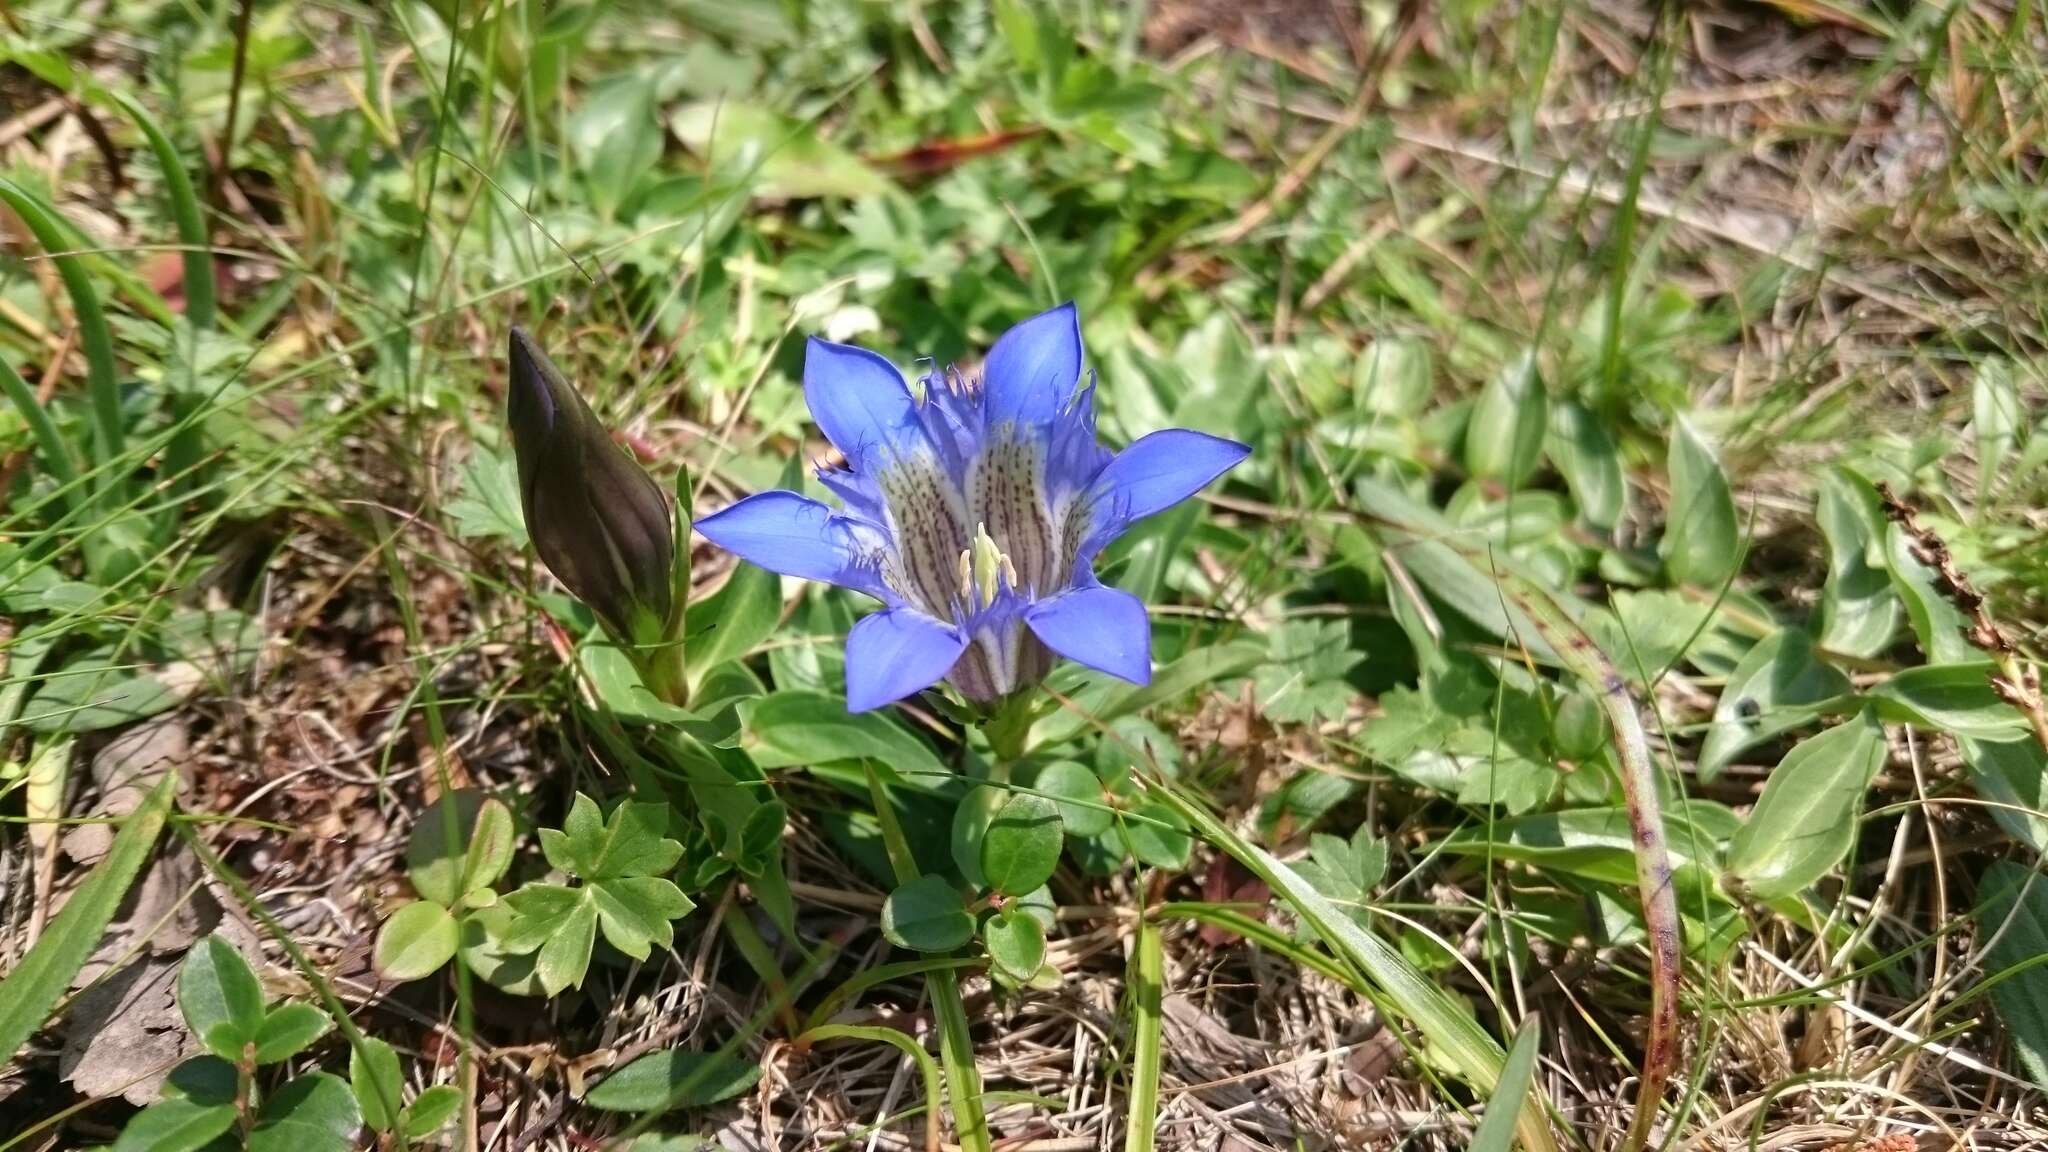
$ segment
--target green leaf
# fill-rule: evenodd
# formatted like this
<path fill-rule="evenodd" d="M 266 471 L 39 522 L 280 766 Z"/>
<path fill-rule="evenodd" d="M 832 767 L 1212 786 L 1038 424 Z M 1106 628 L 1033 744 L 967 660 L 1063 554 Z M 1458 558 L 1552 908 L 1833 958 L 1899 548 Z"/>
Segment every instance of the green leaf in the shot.
<path fill-rule="evenodd" d="M 1552 406 L 1545 448 L 1576 502 L 1579 516 L 1587 523 L 1603 530 L 1611 530 L 1619 521 L 1626 504 L 1626 481 L 1618 452 L 1604 425 L 1594 414 L 1575 401 L 1569 400 Z"/>
<path fill-rule="evenodd" d="M 513 551 L 523 551 L 529 540 L 521 507 L 516 465 L 508 454 L 478 445 L 463 468 L 455 497 L 444 508 L 457 537 L 469 540 L 504 539 Z"/>
<path fill-rule="evenodd" d="M 460 954 L 463 963 L 469 970 L 494 987 L 513 995 L 538 996 L 545 992 L 537 971 L 537 959 L 531 949 L 520 953 L 505 946 L 515 917 L 508 904 L 502 901 L 466 916 L 460 920 L 461 943 Z"/>
<path fill-rule="evenodd" d="M 514 828 L 513 814 L 505 804 L 474 790 L 460 790 L 444 795 L 418 814 L 411 831 L 407 854 L 408 876 L 417 892 L 426 899 L 453 908 L 469 893 L 491 885 L 504 874 L 512 859 Z"/>
<path fill-rule="evenodd" d="M 1536 1063 L 1540 1030 L 1536 1020 L 1527 1020 L 1517 1031 L 1501 1073 L 1480 1122 L 1467 1146 L 1467 1152 L 1511 1152 L 1514 1143 L 1516 1123 L 1526 1099 Z"/>
<path fill-rule="evenodd" d="M 1361 825 L 1349 840 L 1326 834 L 1314 834 L 1311 838 L 1310 858 L 1295 865 L 1296 871 L 1331 902 L 1361 924 L 1368 923 L 1369 901 L 1384 878 L 1388 860 L 1387 845 L 1373 836 L 1369 826 Z"/>
<path fill-rule="evenodd" d="M 381 979 L 403 982 L 422 979 L 438 971 L 456 952 L 461 932 L 456 919 L 449 910 L 431 900 L 421 900 L 404 905 L 393 912 L 379 931 L 373 950 L 373 965 Z"/>
<path fill-rule="evenodd" d="M 658 875 L 673 868 L 681 857 L 682 843 L 664 836 L 668 823 L 668 805 L 631 799 L 620 802 L 608 818 L 600 820 L 598 804 L 579 792 L 561 831 L 541 829 L 542 851 L 553 866 L 587 880 Z"/>
<path fill-rule="evenodd" d="M 347 1082 L 325 1072 L 311 1072 L 287 1082 L 264 1102 L 246 1146 L 248 1152 L 350 1152 L 361 1121 L 357 1101 Z"/>
<path fill-rule="evenodd" d="M 1990 741 L 2009 740 L 2029 731 L 2026 719 L 1998 695 L 1990 680 L 2000 671 L 1990 660 L 1967 663 L 1926 665 L 1905 669 L 1867 691 L 1864 698 L 1876 703 L 1884 718 L 1958 736 Z"/>
<path fill-rule="evenodd" d="M 974 918 L 968 914 L 960 895 L 943 877 L 927 874 L 895 888 L 886 899 L 881 913 L 881 928 L 886 938 L 900 947 L 923 952 L 943 952 L 960 947 L 972 939 L 975 929 Z"/>
<path fill-rule="evenodd" d="M 256 1063 L 260 1065 L 279 1063 L 297 1054 L 324 1034 L 333 1023 L 325 1012 L 311 1004 L 292 1002 L 283 1004 L 266 1015 L 254 1038 Z"/>
<path fill-rule="evenodd" d="M 1677 582 L 1704 588 L 1718 588 L 1733 575 L 1742 558 L 1739 523 L 1729 483 L 1715 455 L 1684 416 L 1674 420 L 1666 463 L 1671 492 L 1664 534 L 1658 545 L 1669 576 Z"/>
<path fill-rule="evenodd" d="M 749 563 L 739 563 L 719 591 L 690 605 L 685 614 L 685 632 L 688 642 L 685 648 L 686 679 L 693 698 L 711 673 L 726 663 L 743 658 L 772 634 L 781 617 L 782 605 L 780 576 Z"/>
<path fill-rule="evenodd" d="M 138 662 L 133 655 L 122 657 L 117 649 L 110 646 L 88 650 L 70 658 L 62 668 L 48 675 L 25 708 L 19 722 L 30 731 L 41 734 L 77 733 L 127 725 L 159 714 L 185 701 L 208 683 L 208 671 L 193 662 L 179 660 L 159 665 Z"/>
<path fill-rule="evenodd" d="M 1713 607 L 1674 591 L 1655 590 L 1644 592 L 1617 591 L 1612 595 L 1613 612 L 1595 609 L 1583 619 L 1586 630 L 1626 676 L 1640 685 L 1657 678 L 1683 658 L 1691 644 L 1706 638 L 1705 626 Z"/>
<path fill-rule="evenodd" d="M 1903 608 L 1885 566 L 1883 552 L 1886 529 L 1877 492 L 1867 480 L 1838 465 L 1821 472 L 1814 517 L 1827 543 L 1828 565 L 1819 612 L 1819 642 L 1829 650 L 1859 657 L 1874 657 L 1890 646 Z"/>
<path fill-rule="evenodd" d="M 843 699 L 812 692 L 781 692 L 743 703 L 739 708 L 746 749 L 760 769 L 768 769 L 854 761 L 872 762 L 887 780 L 891 774 L 910 781 L 929 780 L 952 776 L 926 744 L 882 712 L 848 713 Z"/>
<path fill-rule="evenodd" d="M 1976 446 L 1977 480 L 1975 496 L 1981 510 L 1995 490 L 1998 474 L 2024 423 L 2024 411 L 2009 361 L 2001 357 L 1988 357 L 1976 367 L 1972 389 L 1972 431 Z"/>
<path fill-rule="evenodd" d="M 419 1140 L 438 1132 L 454 1119 L 462 1103 L 461 1091 L 452 1085 L 435 1085 L 424 1089 L 404 1111 L 402 1127 L 408 1140 Z"/>
<path fill-rule="evenodd" d="M 1095 772 L 1084 764 L 1069 760 L 1060 760 L 1043 765 L 1033 783 L 1034 789 L 1053 798 L 1066 834 L 1076 837 L 1098 836 L 1112 826 L 1113 818 L 1107 794 Z M 977 848 L 976 859 L 978 873 L 979 854 Z"/>
<path fill-rule="evenodd" d="M 1990 809 L 1991 816 L 2014 837 L 2040 854 L 2048 854 L 2048 814 L 2048 783 L 2048 755 L 2031 735 L 2012 741 L 1984 741 L 1961 737 L 1959 744 L 1979 796 L 2001 806 Z"/>
<path fill-rule="evenodd" d="M 567 141 L 580 164 L 591 207 L 602 220 L 613 220 L 622 201 L 654 170 L 664 147 L 655 83 L 645 72 L 612 76 L 592 86 L 568 121 Z"/>
<path fill-rule="evenodd" d="M 583 1103 L 603 1111 L 645 1113 L 680 1108 L 700 1108 L 739 1095 L 753 1086 L 762 1074 L 759 1066 L 720 1052 L 700 1052 L 677 1049 L 647 1054 L 617 1070 L 591 1089 Z"/>
<path fill-rule="evenodd" d="M 78 886 L 42 935 L 0 983 L 0 1061 L 11 1060 L 31 1034 L 43 1025 L 49 1013 L 101 941 L 104 932 L 156 842 L 171 804 L 177 773 L 168 773 L 122 825 L 107 854 Z"/>
<path fill-rule="evenodd" d="M 418 1095 L 406 1109 L 406 1120 L 398 1126 L 406 1130 L 406 1140 L 423 1140 L 448 1126 L 463 1105 L 463 1091 L 454 1084 L 435 1084 Z"/>
<path fill-rule="evenodd" d="M 204 1042 L 210 1051 L 228 1061 L 241 1060 L 244 1046 L 253 1041 L 265 1018 L 264 999 L 260 983 L 244 958 L 222 937 L 213 933 L 192 945 L 182 965 L 177 983 L 177 1003 L 190 1030 Z"/>
<path fill-rule="evenodd" d="M 982 937 L 991 960 L 1020 983 L 1031 979 L 1045 962 L 1046 949 L 1045 928 L 1028 911 L 1013 905 L 990 917 L 982 927 Z"/>
<path fill-rule="evenodd" d="M 1771 774 L 1756 805 L 1731 839 L 1727 859 L 1728 874 L 1741 882 L 1755 899 L 1769 900 L 1798 894 L 1827 874 L 1850 851 L 1857 830 L 1856 813 L 1865 790 L 1883 764 L 1887 753 L 1883 731 L 1873 712 L 1866 710 L 1850 721 L 1808 739 L 1793 748 Z"/>
<path fill-rule="evenodd" d="M 509 952 L 537 952 L 534 972 L 549 997 L 572 985 L 579 987 L 586 974 L 597 931 L 597 908 L 586 887 L 573 889 L 558 885 L 530 883 L 505 897 L 514 917 L 501 945 Z"/>
<path fill-rule="evenodd" d="M 349 1078 L 364 1123 L 379 1134 L 393 1131 L 397 1114 L 403 1111 L 403 1075 L 398 1055 L 389 1043 L 372 1036 L 364 1036 L 361 1045 L 351 1047 Z"/>
<path fill-rule="evenodd" d="M 1014 792 L 1000 807 L 982 839 L 980 866 L 985 884 L 1008 896 L 1021 896 L 1044 885 L 1056 868 L 1064 839 L 1064 832 L 1058 808 L 1051 800 L 1035 795 Z"/>
<path fill-rule="evenodd" d="M 1186 831 L 1187 824 L 1173 809 L 1155 800 L 1146 800 L 1117 816 L 1124 844 L 1130 855 L 1142 864 L 1171 871 L 1177 871 L 1186 867 L 1192 850 L 1192 840 Z"/>
<path fill-rule="evenodd" d="M 1390 336 L 1375 339 L 1353 365 L 1353 393 L 1368 413 L 1390 417 L 1411 417 L 1421 412 L 1430 397 L 1433 371 L 1432 357 L 1428 344 L 1419 339 Z"/>
<path fill-rule="evenodd" d="M 2025 964 L 2026 968 L 1991 985 L 1991 997 L 2012 1038 L 2019 1060 L 2036 1085 L 2048 1091 L 2048 969 L 2037 961 L 2048 952 L 2048 877 L 2008 861 L 1992 862 L 1984 873 L 1979 911 L 1980 939 L 1989 940 L 1984 969 L 1994 977 Z"/>
<path fill-rule="evenodd" d="M 232 1103 L 204 1104 L 175 1096 L 151 1105 L 135 1115 L 126 1124 L 112 1147 L 112 1152 L 197 1152 L 231 1129 L 238 1114 Z"/>
<path fill-rule="evenodd" d="M 1511 489 L 1522 487 L 1541 462 L 1549 420 L 1547 392 L 1536 368 L 1534 351 L 1525 351 L 1504 367 L 1488 383 L 1475 401 L 1466 433 L 1464 459 L 1467 471 L 1474 477 L 1496 481 Z"/>
<path fill-rule="evenodd" d="M 984 784 L 971 789 L 956 806 L 950 830 L 950 848 L 952 857 L 962 876 L 971 886 L 979 888 L 988 886 L 981 868 L 983 844 L 988 828 L 1011 793 L 1004 789 Z"/>
<path fill-rule="evenodd" d="M 1268 718 L 1283 723 L 1311 724 L 1341 718 L 1358 694 L 1343 677 L 1365 656 L 1350 646 L 1350 628 L 1347 621 L 1298 620 L 1277 625 L 1269 640 L 1270 663 L 1258 669 L 1253 678 L 1259 708 Z"/>
<path fill-rule="evenodd" d="M 1903 602 L 1918 643 L 1929 664 L 1936 665 L 1976 662 L 1982 658 L 1982 653 L 1970 645 L 1965 635 L 1971 624 L 1935 586 L 1933 572 L 1913 556 L 1909 540 L 1900 524 L 1886 524 L 1886 564 L 1894 587 Z"/>
<path fill-rule="evenodd" d="M 852 153 L 820 138 L 814 125 L 793 123 L 761 106 L 724 99 L 687 105 L 671 116 L 670 126 L 683 143 L 718 172 L 733 178 L 745 176 L 757 195 L 796 198 L 838 197 L 857 198 L 884 195 L 894 185 Z"/>
<path fill-rule="evenodd" d="M 1711 781 L 1742 752 L 1807 721 L 1811 712 L 1804 707 L 1850 691 L 1850 681 L 1842 672 L 1816 659 L 1811 641 L 1802 630 L 1783 628 L 1754 645 L 1730 675 L 1718 699 L 1698 757 L 1697 771 L 1702 781 Z"/>

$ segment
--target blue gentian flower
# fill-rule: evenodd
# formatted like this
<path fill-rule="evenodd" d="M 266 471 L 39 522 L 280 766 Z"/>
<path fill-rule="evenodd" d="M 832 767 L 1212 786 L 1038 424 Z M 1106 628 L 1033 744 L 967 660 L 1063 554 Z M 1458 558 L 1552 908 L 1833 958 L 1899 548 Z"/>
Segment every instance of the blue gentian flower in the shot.
<path fill-rule="evenodd" d="M 1095 557 L 1134 522 L 1186 499 L 1249 455 L 1244 444 L 1180 428 L 1151 433 L 1114 456 L 1096 442 L 1093 383 L 1080 387 L 1083 351 L 1077 309 L 1069 303 L 1020 323 L 996 341 L 978 383 L 951 370 L 926 376 L 915 392 L 887 359 L 863 349 L 812 338 L 806 348 L 803 389 L 813 417 L 846 462 L 819 470 L 818 478 L 844 502 L 843 511 L 787 490 L 755 494 L 695 525 L 713 543 L 770 571 L 859 590 L 886 606 L 853 625 L 845 653 L 848 708 L 856 713 L 897 701 L 947 678 L 969 701 L 993 701 L 1040 680 L 1058 655 L 1138 685 L 1150 678 L 1150 627 L 1142 601 L 1097 581 Z"/>

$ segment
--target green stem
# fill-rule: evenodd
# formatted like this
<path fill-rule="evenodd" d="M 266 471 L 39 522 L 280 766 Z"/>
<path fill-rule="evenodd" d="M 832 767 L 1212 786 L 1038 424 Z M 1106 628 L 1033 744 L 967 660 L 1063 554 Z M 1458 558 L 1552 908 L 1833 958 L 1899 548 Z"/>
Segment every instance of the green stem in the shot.
<path fill-rule="evenodd" d="M 790 1002 L 791 998 L 787 983 L 780 969 L 773 951 L 760 935 L 738 901 L 738 880 L 730 885 L 727 911 L 721 922 L 728 936 L 779 1006 L 778 1015 L 786 1034 L 797 1035 L 799 1025 Z"/>
<path fill-rule="evenodd" d="M 925 977 L 939 1032 L 941 1061 L 945 1069 L 948 1094 L 962 1152 L 990 1152 L 990 1140 L 982 1102 L 983 1093 L 964 1004 L 955 970 L 949 968 L 926 971 Z M 920 873 L 887 793 L 871 765 L 864 765 L 864 772 L 883 835 L 884 844 L 899 885 L 916 880 Z"/>
<path fill-rule="evenodd" d="M 76 510 L 79 502 L 78 469 L 69 447 L 30 387 L 11 364 L 0 358 L 0 386 L 23 417 L 38 445 L 40 455 L 68 508 Z"/>
<path fill-rule="evenodd" d="M 118 389 L 113 340 L 99 296 L 81 257 L 73 252 L 55 213 L 36 197 L 8 179 L 0 178 L 0 198 L 17 214 L 55 265 L 71 300 L 81 348 L 87 360 L 87 382 L 94 420 L 95 465 L 109 470 L 102 475 L 102 484 L 113 486 L 120 472 L 109 466 L 122 454 L 126 440 Z"/>

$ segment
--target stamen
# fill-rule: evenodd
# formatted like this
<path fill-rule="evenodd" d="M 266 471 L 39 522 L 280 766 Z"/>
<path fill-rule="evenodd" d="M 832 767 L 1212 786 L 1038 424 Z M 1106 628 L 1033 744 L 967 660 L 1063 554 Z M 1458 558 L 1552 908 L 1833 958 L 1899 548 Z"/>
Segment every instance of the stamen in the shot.
<path fill-rule="evenodd" d="M 964 601 L 968 600 L 973 591 L 972 568 L 972 549 L 967 549 L 960 553 L 958 562 L 959 596 Z"/>

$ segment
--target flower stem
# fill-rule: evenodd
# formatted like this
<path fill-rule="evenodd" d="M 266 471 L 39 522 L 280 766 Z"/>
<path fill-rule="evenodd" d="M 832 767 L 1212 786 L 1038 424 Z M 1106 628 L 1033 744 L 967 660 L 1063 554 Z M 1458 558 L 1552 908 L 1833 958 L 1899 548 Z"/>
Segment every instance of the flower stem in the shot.
<path fill-rule="evenodd" d="M 962 1152 L 991 1152 L 986 1117 L 982 1107 L 983 1094 L 966 1013 L 955 970 L 950 968 L 927 970 L 925 977 L 939 1032 L 941 1061 L 946 1073 L 946 1086 Z M 899 884 L 906 884 L 918 878 L 920 873 L 899 822 L 891 800 L 871 765 L 863 768 L 883 837 L 884 845 Z"/>

